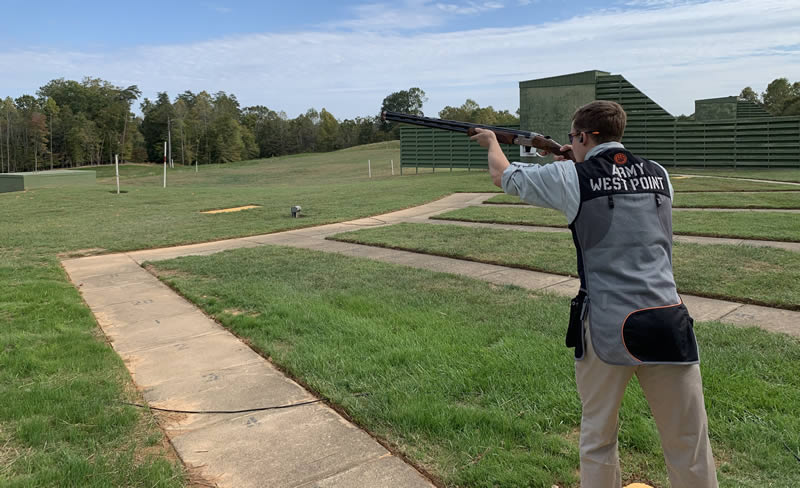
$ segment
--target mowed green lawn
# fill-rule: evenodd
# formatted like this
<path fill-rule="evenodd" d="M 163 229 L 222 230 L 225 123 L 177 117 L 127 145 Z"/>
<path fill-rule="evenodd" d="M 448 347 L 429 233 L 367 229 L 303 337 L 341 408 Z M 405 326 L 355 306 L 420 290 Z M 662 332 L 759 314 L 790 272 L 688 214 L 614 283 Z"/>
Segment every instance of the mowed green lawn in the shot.
<path fill-rule="evenodd" d="M 299 249 L 266 247 L 226 252 L 207 257 L 187 257 L 153 264 L 162 279 L 300 380 L 345 409 L 352 418 L 452 487 L 577 487 L 580 405 L 575 388 L 573 358 L 563 343 L 570 299 L 538 294 L 514 286 L 499 286 L 458 276 Z M 789 449 L 796 451 L 800 443 L 800 343 L 790 337 L 716 323 L 697 323 L 711 436 L 722 487 L 758 486 L 791 487 L 800 485 L 800 473 Z M 620 440 L 624 482 L 646 481 L 657 487 L 667 487 L 666 472 L 656 429 L 640 388 L 634 379 L 622 403 Z M 407 236 L 414 236 L 418 229 L 403 226 Z"/>
<path fill-rule="evenodd" d="M 668 168 L 669 173 L 711 176 L 721 176 L 733 178 L 743 178 L 794 182 L 800 183 L 800 168 L 743 168 Z"/>
<path fill-rule="evenodd" d="M 800 213 L 776 212 L 734 212 L 686 211 L 674 210 L 673 215 L 673 232 L 677 235 L 685 235 L 800 242 Z M 469 207 L 440 214 L 432 218 L 439 220 L 454 220 L 459 221 L 561 227 L 566 228 L 568 224 L 565 217 L 561 212 L 550 209 L 523 205 L 511 207 L 500 207 L 488 205 Z"/>
<path fill-rule="evenodd" d="M 161 165 L 125 165 L 120 168 L 123 194 L 117 196 L 111 167 L 87 168 L 98 171 L 98 185 L 78 188 L 44 189 L 0 195 L 0 314 L 0 464 L 0 486 L 179 486 L 186 483 L 185 474 L 169 452 L 151 414 L 120 404 L 138 397 L 123 364 L 104 339 L 91 314 L 59 264 L 60 257 L 175 245 L 278 231 L 373 215 L 424 203 L 456 191 L 495 191 L 485 172 L 445 172 L 390 178 L 388 160 L 399 161 L 398 145 L 393 143 L 324 154 L 295 156 L 219 166 L 179 167 L 168 170 L 168 189 L 163 189 Z M 791 479 L 771 465 L 783 462 L 786 454 L 769 433 L 760 439 L 770 457 L 765 466 L 756 462 L 755 474 L 746 474 L 735 465 L 736 453 L 722 458 L 730 479 Z M 547 479 L 540 471 L 563 472 L 566 461 L 573 472 L 563 479 L 574 480 L 574 431 L 561 439 L 549 438 L 549 456 L 564 455 L 566 460 L 547 467 L 504 463 L 504 470 L 530 472 L 532 479 Z M 767 410 L 752 410 L 748 403 L 734 403 L 730 412 L 745 422 L 732 422 L 752 431 L 738 440 L 751 445 L 761 432 L 749 412 L 782 426 Z M 779 350 L 772 335 L 734 330 L 726 336 L 739 349 Z M 456 479 L 435 466 L 453 466 L 451 473 L 480 462 L 492 453 L 483 446 L 460 451 L 455 461 L 429 465 L 447 479 Z M 414 418 L 400 406 L 399 410 L 381 409 L 385 431 L 404 428 L 398 419 Z M 768 379 L 786 368 L 776 362 L 793 354 L 791 349 L 779 358 L 753 359 Z M 629 473 L 648 472 L 653 454 L 625 453 L 632 461 Z M 491 486 L 493 470 L 460 475 L 467 486 Z M 255 210 L 206 216 L 199 211 L 249 204 L 261 205 Z M 557 299 L 552 312 L 560 316 L 542 320 L 561 334 L 565 303 Z M 651 431 L 644 441 L 626 444 L 658 451 Z M 572 374 L 568 357 L 564 368 L 549 368 L 565 382 Z M 410 448 L 409 452 L 428 467 L 430 455 Z M 303 218 L 290 219 L 289 206 L 302 205 Z M 361 273 L 350 261 L 336 261 L 336 266 L 354 267 L 341 273 Z M 376 178 L 367 179 L 367 160 L 371 160 Z M 796 450 L 797 438 L 780 437 Z M 327 380 L 332 383 L 341 381 L 333 369 Z M 565 407 L 565 415 L 574 419 L 578 412 Z M 365 270 L 368 283 L 381 283 Z M 398 300 L 408 299 L 414 292 L 405 290 Z M 339 313 L 346 318 L 349 309 L 343 304 Z M 276 287 L 288 278 L 278 273 Z M 441 295 L 448 297 L 453 289 L 447 285 Z M 548 425 L 538 414 L 533 422 Z M 485 418 L 487 414 L 477 411 L 474 418 Z M 533 402 L 528 409 L 543 411 Z M 453 430 L 461 423 L 444 424 Z M 391 374 L 377 370 L 373 375 Z"/>
<path fill-rule="evenodd" d="M 125 165 L 120 168 L 123 194 L 116 195 L 113 167 L 87 168 L 99 172 L 98 185 L 72 188 L 48 188 L 0 195 L 0 367 L 0 486 L 181 486 L 185 479 L 179 464 L 169 453 L 161 433 L 150 414 L 119 403 L 137 399 L 137 394 L 121 361 L 106 342 L 93 317 L 60 265 L 60 257 L 158 247 L 263 233 L 372 215 L 424 203 L 456 191 L 491 191 L 491 183 L 485 173 L 450 173 L 390 178 L 367 178 L 367 161 L 400 161 L 396 142 L 327 154 L 297 156 L 219 166 L 169 169 L 167 189 L 162 188 L 161 165 Z M 262 205 L 256 210 L 206 216 L 199 211 L 247 204 Z M 303 218 L 291 219 L 289 208 L 296 203 L 303 206 Z"/>

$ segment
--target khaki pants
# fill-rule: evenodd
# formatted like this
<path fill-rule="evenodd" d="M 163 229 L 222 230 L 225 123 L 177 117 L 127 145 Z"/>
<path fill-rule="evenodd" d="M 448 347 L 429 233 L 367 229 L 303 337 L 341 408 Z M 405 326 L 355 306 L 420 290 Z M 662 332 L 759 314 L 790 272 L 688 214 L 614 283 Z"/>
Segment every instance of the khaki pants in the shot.
<path fill-rule="evenodd" d="M 594 352 L 588 327 L 586 327 L 586 343 L 584 360 L 576 361 L 576 382 L 582 405 L 582 417 L 580 439 L 580 471 L 582 488 L 621 488 L 621 478 L 618 453 L 618 413 L 625 389 L 632 376 L 636 374 L 657 425 L 672 488 L 717 488 L 715 467 L 710 446 L 699 365 L 662 365 L 616 366 L 602 362 Z"/>

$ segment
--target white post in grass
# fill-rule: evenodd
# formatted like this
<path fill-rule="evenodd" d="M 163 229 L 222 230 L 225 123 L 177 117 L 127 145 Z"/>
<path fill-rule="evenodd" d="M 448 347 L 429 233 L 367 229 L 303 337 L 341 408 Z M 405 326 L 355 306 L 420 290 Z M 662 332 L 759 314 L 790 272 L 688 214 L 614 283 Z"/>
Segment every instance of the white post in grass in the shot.
<path fill-rule="evenodd" d="M 368 170 L 369 178 L 371 178 L 371 160 L 368 160 Z"/>
<path fill-rule="evenodd" d="M 164 157 L 163 162 L 164 166 L 163 183 L 163 187 L 166 188 L 166 181 L 167 173 L 166 175 L 167 165 L 167 143 L 165 140 L 164 145 Z"/>
<path fill-rule="evenodd" d="M 175 167 L 174 166 L 172 159 L 171 146 L 171 118 L 168 118 L 168 157 L 169 165 L 171 169 Z"/>
<path fill-rule="evenodd" d="M 115 154 L 115 166 L 116 178 L 117 190 L 117 194 L 120 194 L 119 172 L 118 167 L 118 156 L 119 155 Z"/>
<path fill-rule="evenodd" d="M 197 174 L 198 171 L 198 159 L 200 158 L 196 159 L 195 168 Z"/>
<path fill-rule="evenodd" d="M 394 173 L 393 160 L 390 160 L 391 168 L 391 175 L 394 176 Z"/>

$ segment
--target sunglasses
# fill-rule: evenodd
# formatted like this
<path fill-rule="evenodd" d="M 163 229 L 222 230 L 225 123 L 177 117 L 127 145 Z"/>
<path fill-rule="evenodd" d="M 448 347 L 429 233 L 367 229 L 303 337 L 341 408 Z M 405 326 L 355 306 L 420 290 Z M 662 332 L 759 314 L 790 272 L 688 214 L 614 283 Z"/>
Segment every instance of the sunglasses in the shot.
<path fill-rule="evenodd" d="M 575 133 L 568 133 L 568 135 L 569 143 L 572 144 L 573 142 L 574 137 L 575 137 L 582 133 L 589 133 L 595 135 L 599 135 L 599 131 L 590 131 L 586 130 L 588 131 L 579 131 Z"/>

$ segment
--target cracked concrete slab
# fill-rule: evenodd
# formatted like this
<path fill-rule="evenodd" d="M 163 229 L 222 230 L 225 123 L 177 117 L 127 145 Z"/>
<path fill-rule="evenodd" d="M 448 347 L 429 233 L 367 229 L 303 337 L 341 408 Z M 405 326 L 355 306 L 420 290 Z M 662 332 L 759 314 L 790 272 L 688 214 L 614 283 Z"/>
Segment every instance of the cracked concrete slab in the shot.
<path fill-rule="evenodd" d="M 193 337 L 178 342 L 170 343 L 121 355 L 124 361 L 133 369 L 137 384 L 152 385 L 174 380 L 178 375 L 183 378 L 190 377 L 199 378 L 211 371 L 264 361 L 264 359 L 227 331 Z"/>
<path fill-rule="evenodd" d="M 113 324 L 106 328 L 117 328 L 111 336 L 113 349 L 122 356 L 160 347 L 164 345 L 182 342 L 195 337 L 223 332 L 228 333 L 225 329 L 212 322 L 215 327 L 210 327 L 209 320 L 201 311 L 195 309 L 187 313 L 127 324 Z"/>
<path fill-rule="evenodd" d="M 390 454 L 386 454 L 372 461 L 356 466 L 349 470 L 327 478 L 323 480 L 302 485 L 302 488 L 348 488 L 358 486 L 374 488 L 394 488 L 399 486 L 412 488 L 417 487 L 426 487 L 430 486 L 428 481 L 418 473 L 410 471 L 404 468 L 405 462 Z"/>
<path fill-rule="evenodd" d="M 175 436 L 172 441 L 185 463 L 192 466 L 199 466 L 204 474 L 211 465 L 216 468 L 209 475 L 224 486 L 242 487 L 295 487 L 324 480 L 386 455 L 389 452 L 368 435 L 325 406 L 309 405 L 273 412 L 247 414 Z M 359 483 L 349 486 L 364 486 Z"/>

